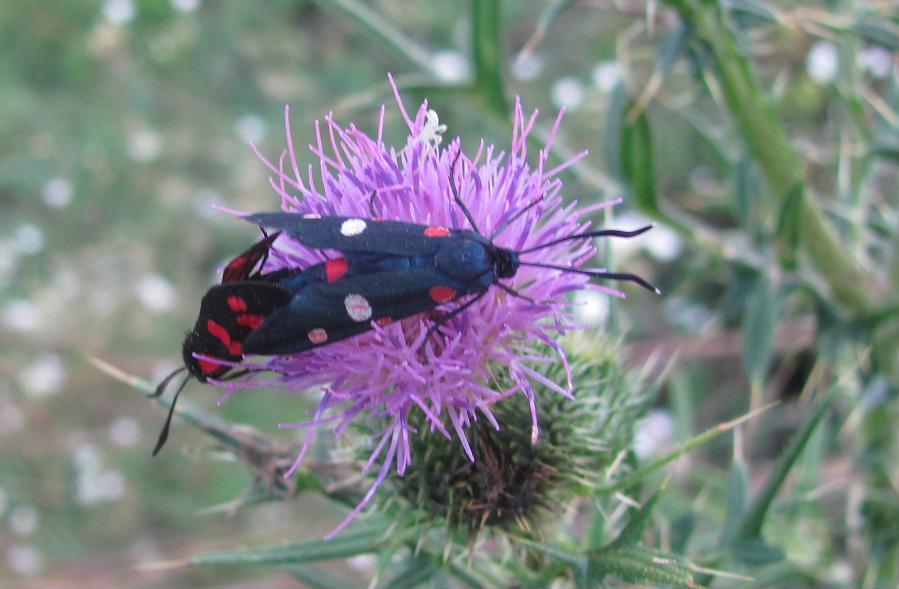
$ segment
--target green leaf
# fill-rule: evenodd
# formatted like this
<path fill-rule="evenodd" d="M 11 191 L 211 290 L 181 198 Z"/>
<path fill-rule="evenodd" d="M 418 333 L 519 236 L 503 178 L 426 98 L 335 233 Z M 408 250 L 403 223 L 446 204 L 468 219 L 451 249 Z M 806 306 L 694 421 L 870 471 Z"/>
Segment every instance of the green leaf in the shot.
<path fill-rule="evenodd" d="M 781 298 L 774 290 L 765 275 L 759 274 L 752 291 L 749 296 L 743 324 L 743 358 L 746 371 L 754 383 L 763 381 L 771 353 L 777 320 L 780 312 Z"/>
<path fill-rule="evenodd" d="M 734 459 L 732 463 L 728 482 L 727 505 L 724 524 L 722 529 L 720 545 L 724 546 L 729 544 L 736 533 L 738 526 L 745 511 L 749 489 L 748 475 L 744 461 L 740 459 Z"/>
<path fill-rule="evenodd" d="M 645 212 L 654 217 L 658 217 L 662 214 L 656 198 L 655 175 L 652 138 L 649 120 L 645 111 L 641 111 L 633 122 L 628 122 L 626 118 L 621 137 L 621 170 L 623 177 L 630 186 L 632 194 L 638 206 Z"/>
<path fill-rule="evenodd" d="M 441 569 L 430 557 L 423 555 L 408 561 L 403 570 L 384 585 L 383 589 L 408 589 L 422 586 L 429 581 L 433 579 L 440 573 Z"/>
<path fill-rule="evenodd" d="M 683 52 L 692 36 L 692 28 L 684 23 L 682 21 L 668 33 L 662 41 L 657 52 L 657 59 L 654 67 L 655 71 L 662 75 L 667 75 L 673 68 L 677 60 Z"/>
<path fill-rule="evenodd" d="M 774 469 L 758 494 L 753 500 L 747 509 L 740 523 L 736 536 L 737 544 L 741 541 L 759 537 L 763 525 L 771 505 L 793 466 L 805 447 L 815 429 L 827 411 L 836 394 L 836 387 L 833 387 L 824 399 L 820 400 L 812 410 L 777 461 Z"/>
<path fill-rule="evenodd" d="M 866 41 L 883 46 L 883 47 L 892 51 L 899 51 L 899 26 L 880 15 L 866 15 L 859 18 L 851 27 L 853 31 Z"/>
<path fill-rule="evenodd" d="M 641 466 L 609 487 L 597 489 L 597 493 L 609 494 L 629 488 L 643 480 L 646 476 L 687 453 L 707 443 L 726 432 L 769 409 L 774 404 L 770 404 L 733 420 L 719 424 L 693 437 L 673 451 L 647 464 Z"/>
<path fill-rule="evenodd" d="M 753 233 L 753 208 L 752 203 L 757 195 L 757 185 L 753 173 L 753 161 L 748 157 L 742 157 L 736 163 L 734 167 L 735 197 L 736 195 L 736 215 L 741 227 Z"/>
<path fill-rule="evenodd" d="M 313 588 L 320 589 L 356 589 L 359 584 L 333 574 L 327 571 L 308 565 L 299 565 L 288 568 L 291 574 L 306 585 Z"/>
<path fill-rule="evenodd" d="M 537 20 L 537 29 L 541 34 L 545 33 L 556 19 L 561 14 L 575 3 L 575 0 L 554 0 L 551 4 L 543 9 Z"/>
<path fill-rule="evenodd" d="M 641 506 L 636 512 L 632 514 L 627 524 L 617 537 L 605 550 L 612 550 L 640 544 L 644 530 L 651 517 L 652 512 L 660 497 L 663 489 L 659 489 L 654 493 L 652 497 Z"/>
<path fill-rule="evenodd" d="M 424 72 L 431 73 L 432 67 L 429 53 L 385 19 L 377 12 L 366 5 L 355 0 L 318 0 L 319 4 L 343 15 L 366 31 L 384 47 L 392 51 L 395 56 Z"/>
<path fill-rule="evenodd" d="M 503 58 L 501 36 L 500 0 L 471 0 L 471 40 L 475 71 L 474 83 L 476 92 L 494 114 L 505 116 L 508 112 L 502 73 Z"/>
<path fill-rule="evenodd" d="M 794 270 L 797 265 L 797 252 L 801 238 L 802 214 L 804 205 L 805 191 L 804 185 L 800 181 L 789 193 L 783 203 L 779 217 L 777 231 L 777 239 L 779 246 L 779 256 L 782 267 L 788 270 Z"/>
<path fill-rule="evenodd" d="M 688 562 L 683 557 L 641 547 L 632 546 L 624 548 L 598 551 L 590 556 L 588 577 L 591 581 L 600 582 L 607 576 L 613 576 L 626 582 L 642 585 L 656 586 L 661 584 L 676 587 L 693 588 L 693 574 Z"/>
<path fill-rule="evenodd" d="M 765 542 L 760 538 L 743 539 L 733 547 L 734 558 L 739 561 L 745 564 L 755 566 L 760 566 L 774 563 L 783 560 L 785 556 L 782 550 Z"/>
<path fill-rule="evenodd" d="M 212 552 L 198 555 L 191 558 L 191 564 L 204 565 L 274 565 L 295 564 L 345 558 L 362 554 L 375 552 L 385 540 L 385 528 L 378 527 L 357 532 L 341 534 L 331 540 L 321 539 L 275 546 Z"/>

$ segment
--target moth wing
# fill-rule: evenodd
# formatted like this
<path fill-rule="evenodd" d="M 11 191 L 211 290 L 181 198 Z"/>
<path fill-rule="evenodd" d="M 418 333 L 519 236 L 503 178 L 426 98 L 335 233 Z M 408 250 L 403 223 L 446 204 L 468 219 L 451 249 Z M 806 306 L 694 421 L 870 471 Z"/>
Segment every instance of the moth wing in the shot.
<path fill-rule="evenodd" d="M 220 376 L 228 371 L 228 367 L 192 357 L 194 353 L 230 361 L 238 361 L 243 357 L 243 341 L 272 314 L 289 303 L 291 299 L 291 292 L 270 283 L 246 281 L 213 286 L 202 299 L 199 316 L 193 330 L 186 339 L 183 352 L 185 363 L 197 377 Z"/>
<path fill-rule="evenodd" d="M 463 234 L 483 240 L 480 236 L 469 231 L 454 230 L 439 226 L 431 226 L 395 221 L 336 216 L 319 216 L 276 212 L 254 214 L 243 218 L 261 226 L 281 230 L 305 245 L 315 248 L 332 249 L 348 252 L 360 252 L 409 256 L 433 255 L 441 246 Z"/>
<path fill-rule="evenodd" d="M 363 333 L 371 329 L 371 321 L 388 322 L 404 318 L 432 309 L 465 293 L 460 285 L 451 283 L 434 268 L 404 268 L 342 278 L 334 283 L 317 283 L 307 286 L 296 293 L 290 303 L 272 314 L 261 327 L 249 335 L 244 343 L 245 353 L 268 355 L 298 353 Z"/>
<path fill-rule="evenodd" d="M 280 233 L 276 232 L 255 244 L 229 262 L 223 271 L 222 284 L 232 283 L 246 280 L 252 277 L 254 269 L 260 261 L 266 258 L 273 243 Z"/>

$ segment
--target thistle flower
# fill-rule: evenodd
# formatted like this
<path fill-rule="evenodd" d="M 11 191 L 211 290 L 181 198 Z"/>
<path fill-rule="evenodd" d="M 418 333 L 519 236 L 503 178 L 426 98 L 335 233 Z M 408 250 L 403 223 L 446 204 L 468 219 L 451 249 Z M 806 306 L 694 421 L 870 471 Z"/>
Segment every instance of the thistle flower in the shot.
<path fill-rule="evenodd" d="M 215 383 L 230 388 L 222 400 L 236 390 L 265 383 L 300 393 L 319 386 L 323 393 L 312 420 L 280 424 L 280 428 L 309 428 L 304 445 L 287 477 L 299 466 L 318 428 L 326 425 L 339 436 L 354 419 L 367 415 L 385 420 L 365 469 L 381 465 L 372 487 L 352 513 L 329 535 L 337 534 L 368 504 L 393 465 L 401 477 L 413 462 L 411 438 L 423 427 L 458 442 L 469 462 L 477 459 L 466 432 L 476 423 L 502 428 L 493 406 L 510 395 L 523 395 L 530 415 L 530 442 L 536 442 L 539 433 L 535 384 L 568 398 L 574 390 L 566 356 L 555 337 L 577 327 L 566 311 L 566 293 L 590 287 L 619 297 L 624 294 L 605 286 L 589 283 L 587 276 L 550 269 L 523 266 L 506 284 L 528 298 L 515 298 L 495 287 L 468 309 L 448 320 L 440 331 L 430 334 L 427 318 L 415 317 L 387 325 L 374 325 L 369 333 L 299 354 L 265 358 L 249 365 L 277 375 L 263 382 L 247 380 Z M 481 143 L 473 156 L 464 153 L 458 138 L 441 147 L 443 126 L 425 101 L 410 118 L 394 83 L 390 78 L 399 111 L 410 133 L 401 149 L 386 146 L 382 139 L 386 109 L 381 107 L 376 137 L 370 137 L 352 124 L 342 128 L 330 114 L 315 124 L 315 143 L 309 146 L 319 164 L 300 170 L 285 108 L 287 144 L 276 165 L 257 153 L 273 174 L 269 179 L 285 211 L 306 214 L 382 217 L 386 219 L 467 229 L 465 217 L 452 197 L 454 187 L 485 235 L 495 234 L 494 244 L 519 251 L 555 243 L 525 255 L 528 262 L 578 268 L 595 253 L 591 240 L 563 240 L 590 227 L 586 215 L 617 203 L 608 202 L 586 207 L 563 203 L 560 173 L 587 155 L 585 151 L 551 169 L 547 163 L 563 112 L 557 117 L 544 147 L 529 164 L 526 143 L 537 118 L 537 111 L 526 117 L 519 101 L 515 104 L 512 142 L 506 152 Z M 276 241 L 263 271 L 306 267 L 326 261 L 328 253 L 303 246 L 284 235 Z M 560 362 L 566 377 L 557 383 L 536 369 L 540 364 Z"/>
<path fill-rule="evenodd" d="M 464 540 L 471 544 L 480 530 L 510 531 L 514 534 L 539 534 L 550 513 L 556 513 L 574 495 L 590 495 L 624 469 L 612 469 L 622 451 L 630 447 L 636 421 L 644 414 L 651 396 L 636 374 L 629 373 L 620 366 L 617 344 L 591 339 L 569 347 L 574 381 L 578 383 L 578 396 L 573 399 L 554 394 L 543 384 L 535 385 L 537 404 L 541 420 L 541 435 L 537 444 L 530 444 L 526 431 L 530 426 L 529 410 L 522 397 L 510 398 L 494 407 L 494 414 L 503 427 L 499 431 L 480 421 L 469 429 L 470 442 L 479 460 L 472 464 L 440 436 L 427 432 L 413 439 L 412 447 L 420 466 L 390 483 L 397 493 L 387 494 L 380 501 L 385 511 L 397 502 L 402 506 L 396 512 L 409 515 L 398 527 L 417 526 L 430 521 L 437 527 L 465 530 Z M 565 377 L 562 367 L 556 364 L 539 367 L 539 371 L 551 382 Z"/>

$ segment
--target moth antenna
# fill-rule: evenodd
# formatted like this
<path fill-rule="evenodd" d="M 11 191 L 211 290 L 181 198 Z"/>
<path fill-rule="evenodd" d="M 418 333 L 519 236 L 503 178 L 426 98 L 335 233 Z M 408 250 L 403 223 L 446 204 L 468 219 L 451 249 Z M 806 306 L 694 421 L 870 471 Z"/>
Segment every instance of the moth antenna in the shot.
<path fill-rule="evenodd" d="M 617 273 L 600 271 L 580 270 L 582 269 L 532 262 L 519 262 L 523 266 L 528 266 L 559 270 L 560 271 L 585 275 L 598 278 L 626 281 L 633 282 L 656 294 L 661 294 L 660 290 L 638 275 L 630 273 Z"/>
<path fill-rule="evenodd" d="M 653 228 L 655 224 L 649 224 L 631 231 L 612 229 L 606 229 L 572 235 L 545 243 L 519 252 L 520 255 L 540 250 L 564 242 L 579 239 L 584 239 L 596 237 L 616 237 L 629 238 L 638 236 Z"/>
<path fill-rule="evenodd" d="M 455 171 L 456 165 L 462 153 L 460 144 L 459 148 L 451 166 L 449 177 L 449 182 L 453 197 L 456 203 L 460 208 L 470 224 L 475 233 L 482 235 L 470 211 L 462 200 L 455 185 Z"/>
<path fill-rule="evenodd" d="M 156 389 L 155 392 L 149 395 L 150 398 L 156 398 L 162 395 L 167 387 L 172 378 L 181 372 L 187 369 L 185 365 L 168 374 L 159 384 Z"/>
<path fill-rule="evenodd" d="M 542 194 L 541 196 L 516 212 L 505 221 L 498 226 L 490 236 L 490 241 L 492 241 L 515 221 L 532 208 L 540 203 L 544 200 L 546 195 Z"/>
<path fill-rule="evenodd" d="M 156 456 L 165 443 L 168 437 L 170 426 L 177 401 L 180 394 L 185 387 L 187 383 L 194 376 L 190 373 L 184 380 L 178 388 L 172 400 L 167 417 L 158 437 L 157 442 L 152 452 L 152 456 Z"/>

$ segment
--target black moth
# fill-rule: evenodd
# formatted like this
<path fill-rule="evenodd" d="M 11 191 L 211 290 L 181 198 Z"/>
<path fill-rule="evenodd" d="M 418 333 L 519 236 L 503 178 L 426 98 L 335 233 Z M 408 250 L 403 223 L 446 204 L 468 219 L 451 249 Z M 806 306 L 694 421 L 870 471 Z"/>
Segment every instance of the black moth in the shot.
<path fill-rule="evenodd" d="M 182 344 L 184 367 L 172 373 L 160 384 L 154 396 L 161 395 L 172 376 L 185 369 L 190 373 L 178 389 L 153 452 L 156 456 L 166 440 L 177 397 L 191 376 L 204 383 L 209 378 L 223 380 L 248 373 L 213 361 L 238 362 L 246 355 L 277 355 L 299 353 L 372 330 L 372 322 L 384 324 L 425 312 L 452 301 L 466 300 L 437 319 L 431 331 L 474 304 L 494 286 L 516 297 L 528 299 L 500 281 L 515 276 L 520 266 L 531 266 L 607 279 L 632 281 L 657 294 L 658 290 L 636 274 L 585 270 L 525 261 L 522 256 L 566 241 L 608 236 L 635 237 L 651 228 L 651 224 L 632 231 L 606 229 L 571 235 L 518 252 L 494 245 L 492 239 L 541 200 L 537 200 L 505 220 L 489 238 L 481 234 L 474 219 L 450 182 L 454 200 L 464 214 L 472 229 L 455 229 L 371 218 L 275 212 L 249 215 L 244 220 L 277 231 L 258 242 L 226 265 L 221 284 L 212 287 L 203 298 L 197 322 Z M 338 250 L 343 256 L 306 268 L 262 273 L 271 246 L 282 232 L 308 247 Z"/>

